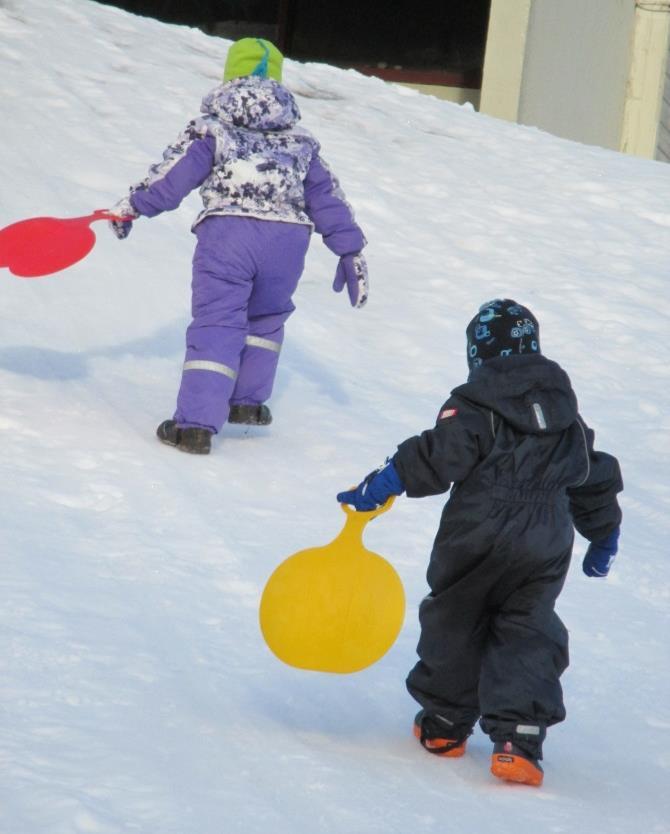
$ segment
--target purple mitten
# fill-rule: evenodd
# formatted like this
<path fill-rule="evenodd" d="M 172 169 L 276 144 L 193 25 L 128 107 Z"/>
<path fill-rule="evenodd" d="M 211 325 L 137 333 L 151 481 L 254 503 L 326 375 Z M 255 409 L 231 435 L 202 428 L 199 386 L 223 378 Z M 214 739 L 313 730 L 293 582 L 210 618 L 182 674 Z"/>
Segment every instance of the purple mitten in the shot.
<path fill-rule="evenodd" d="M 132 228 L 132 221 L 140 216 L 131 205 L 129 197 L 126 197 L 117 202 L 108 212 L 116 218 L 109 220 L 109 225 L 112 231 L 118 239 L 124 239 L 129 235 Z"/>
<path fill-rule="evenodd" d="M 339 262 L 333 284 L 333 290 L 340 293 L 346 284 L 351 305 L 356 308 L 360 308 L 364 306 L 368 298 L 369 286 L 367 266 L 364 256 L 360 253 L 341 256 Z"/>

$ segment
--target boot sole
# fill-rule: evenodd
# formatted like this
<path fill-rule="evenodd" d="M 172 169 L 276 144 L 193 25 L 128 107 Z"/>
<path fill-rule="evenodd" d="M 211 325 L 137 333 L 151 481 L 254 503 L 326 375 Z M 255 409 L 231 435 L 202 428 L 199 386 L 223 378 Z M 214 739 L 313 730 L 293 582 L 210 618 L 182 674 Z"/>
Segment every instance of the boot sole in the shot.
<path fill-rule="evenodd" d="M 491 768 L 491 773 L 498 778 L 506 781 L 530 785 L 538 787 L 542 785 L 543 779 L 543 772 L 526 759 L 520 756 L 502 753 L 492 755 Z"/>
<path fill-rule="evenodd" d="M 465 754 L 467 741 L 463 741 L 459 746 L 446 751 L 438 749 L 448 745 L 453 744 L 454 740 L 443 738 L 425 739 L 421 742 L 421 728 L 415 724 L 413 727 L 413 734 L 419 740 L 424 748 L 432 754 L 440 757 L 451 758 L 460 758 Z M 436 749 L 432 749 L 434 744 Z"/>
<path fill-rule="evenodd" d="M 268 420 L 260 421 L 252 419 L 244 419 L 240 420 L 236 419 L 230 419 L 230 416 L 227 421 L 227 422 L 234 425 L 244 425 L 265 426 L 269 426 L 272 422 L 272 417 Z"/>
<path fill-rule="evenodd" d="M 195 449 L 186 447 L 180 444 L 176 444 L 175 448 L 185 453 L 195 455 L 206 455 L 210 453 L 210 449 Z"/>

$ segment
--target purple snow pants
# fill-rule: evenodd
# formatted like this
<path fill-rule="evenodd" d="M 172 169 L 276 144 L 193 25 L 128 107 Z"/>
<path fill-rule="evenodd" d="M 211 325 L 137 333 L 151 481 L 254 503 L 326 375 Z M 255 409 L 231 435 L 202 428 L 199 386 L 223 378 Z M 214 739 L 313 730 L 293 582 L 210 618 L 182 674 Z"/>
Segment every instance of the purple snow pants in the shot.
<path fill-rule="evenodd" d="M 260 404 L 268 399 L 272 391 L 286 320 L 295 309 L 291 299 L 303 270 L 311 229 L 306 225 L 228 216 L 210 216 L 196 226 L 195 231 L 198 240 L 193 260 L 192 297 L 192 322 L 186 331 L 186 354 L 174 418 L 180 427 L 202 427 L 217 433 L 227 419 L 230 404 Z"/>

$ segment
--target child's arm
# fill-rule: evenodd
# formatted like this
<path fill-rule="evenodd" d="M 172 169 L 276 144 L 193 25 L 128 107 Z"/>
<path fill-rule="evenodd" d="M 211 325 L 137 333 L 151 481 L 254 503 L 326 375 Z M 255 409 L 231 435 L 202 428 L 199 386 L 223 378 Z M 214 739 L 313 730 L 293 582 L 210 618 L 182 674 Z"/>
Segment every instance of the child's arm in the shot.
<path fill-rule="evenodd" d="M 606 453 L 594 450 L 594 432 L 586 426 L 579 418 L 585 433 L 588 462 L 588 470 L 581 484 L 568 488 L 567 492 L 570 502 L 570 507 L 575 527 L 582 536 L 591 542 L 602 541 L 620 526 L 622 515 L 616 496 L 624 488 L 619 464 L 616 458 Z"/>
<path fill-rule="evenodd" d="M 355 221 L 353 211 L 346 199 L 337 179 L 321 157 L 317 154 L 312 158 L 304 183 L 305 211 L 314 224 L 316 230 L 323 238 L 324 242 L 333 253 L 340 256 L 360 253 L 367 242 L 361 229 Z"/>
<path fill-rule="evenodd" d="M 367 302 L 369 291 L 367 264 L 361 251 L 366 244 L 365 238 L 359 226 L 355 221 L 353 211 L 339 185 L 338 181 L 317 153 L 310 164 L 304 183 L 305 211 L 314 224 L 316 231 L 321 234 L 325 243 L 340 259 L 332 288 L 339 293 L 346 285 L 352 307 L 360 308 Z"/>
<path fill-rule="evenodd" d="M 593 450 L 594 433 L 579 419 L 583 429 L 587 448 L 588 469 L 584 481 L 580 484 L 567 490 L 574 524 L 578 532 L 587 539 L 590 543 L 583 561 L 583 572 L 592 577 L 605 577 L 608 573 L 618 549 L 618 540 L 622 514 L 616 496 L 624 488 L 619 464 L 616 458 L 606 453 Z"/>
<path fill-rule="evenodd" d="M 352 504 L 359 511 L 370 510 L 386 502 L 390 495 L 397 495 L 405 491 L 409 497 L 420 497 L 446 492 L 453 482 L 463 480 L 482 457 L 489 451 L 493 441 L 493 433 L 487 414 L 452 396 L 441 409 L 435 427 L 401 443 L 395 456 L 381 467 L 366 477 L 357 488 L 337 494 L 338 502 Z"/>
<path fill-rule="evenodd" d="M 212 136 L 208 135 L 192 141 L 176 161 L 172 159 L 172 164 L 161 170 L 156 176 L 149 178 L 131 191 L 130 204 L 140 215 L 152 217 L 163 212 L 176 209 L 187 195 L 195 188 L 199 187 L 210 173 L 214 162 L 215 140 Z"/>
<path fill-rule="evenodd" d="M 482 458 L 490 451 L 494 438 L 492 427 L 487 413 L 455 397 L 451 397 L 441 409 L 435 427 L 407 440 L 400 444 L 393 461 L 409 497 L 422 497 L 446 492 L 453 483 L 463 481 Z"/>
<path fill-rule="evenodd" d="M 119 239 L 126 237 L 130 231 L 132 219 L 142 216 L 153 217 L 163 212 L 177 208 L 190 191 L 201 185 L 212 170 L 216 145 L 214 137 L 196 129 L 192 124 L 183 132 L 175 144 L 169 146 L 163 154 L 163 161 L 150 167 L 148 176 L 140 183 L 131 187 L 129 196 L 122 199 L 111 211 L 119 215 L 130 219 L 125 222 L 111 221 L 112 229 Z"/>

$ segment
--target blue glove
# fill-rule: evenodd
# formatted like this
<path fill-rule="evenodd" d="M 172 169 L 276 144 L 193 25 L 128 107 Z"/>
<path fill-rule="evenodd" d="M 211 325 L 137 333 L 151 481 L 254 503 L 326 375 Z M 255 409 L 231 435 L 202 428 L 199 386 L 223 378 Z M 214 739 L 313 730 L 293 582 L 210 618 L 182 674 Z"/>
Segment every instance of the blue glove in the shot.
<path fill-rule="evenodd" d="M 337 494 L 337 502 L 352 505 L 358 511 L 371 511 L 386 503 L 391 495 L 399 495 L 404 492 L 405 488 L 392 461 L 388 459 L 383 465 L 369 474 L 359 486 L 354 489 Z"/>
<path fill-rule="evenodd" d="M 617 527 L 608 537 L 599 542 L 594 542 L 590 544 L 586 552 L 583 562 L 583 570 L 586 575 L 590 577 L 599 577 L 603 578 L 607 576 L 612 565 L 618 548 L 618 540 L 620 531 Z"/>
<path fill-rule="evenodd" d="M 368 300 L 369 285 L 367 265 L 363 255 L 359 253 L 345 255 L 340 258 L 335 277 L 332 286 L 334 291 L 340 293 L 346 284 L 351 305 L 355 308 L 362 308 Z"/>
<path fill-rule="evenodd" d="M 112 207 L 108 212 L 115 217 L 109 220 L 109 225 L 112 231 L 118 239 L 124 239 L 129 235 L 132 228 L 132 221 L 140 216 L 132 206 L 128 197 L 121 200 Z"/>

